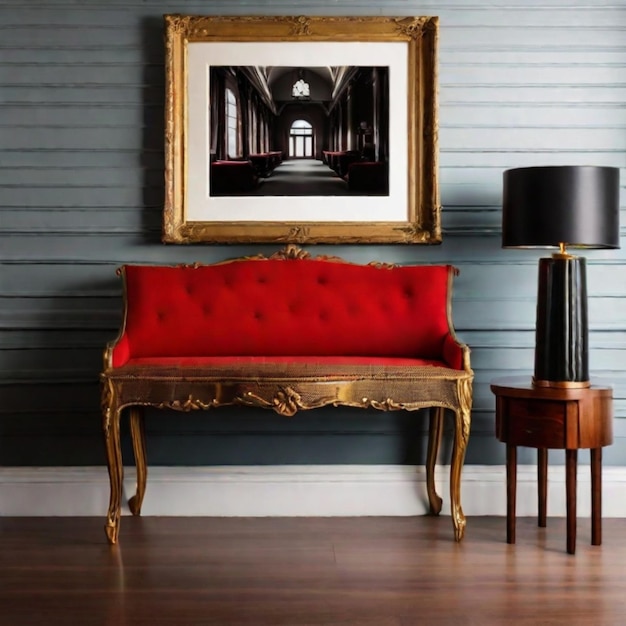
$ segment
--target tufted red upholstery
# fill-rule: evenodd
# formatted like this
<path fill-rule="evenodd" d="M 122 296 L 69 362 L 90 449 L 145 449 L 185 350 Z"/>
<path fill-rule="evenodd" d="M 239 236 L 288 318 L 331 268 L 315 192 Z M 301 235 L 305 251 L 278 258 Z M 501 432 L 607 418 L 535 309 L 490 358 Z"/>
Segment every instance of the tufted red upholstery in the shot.
<path fill-rule="evenodd" d="M 127 310 L 125 332 L 113 351 L 113 366 L 118 367 L 133 359 L 151 359 L 219 357 L 354 357 L 422 359 L 461 369 L 461 351 L 451 338 L 448 316 L 450 266 L 414 266 L 383 268 L 311 259 L 251 260 L 197 267 L 124 265 Z"/>

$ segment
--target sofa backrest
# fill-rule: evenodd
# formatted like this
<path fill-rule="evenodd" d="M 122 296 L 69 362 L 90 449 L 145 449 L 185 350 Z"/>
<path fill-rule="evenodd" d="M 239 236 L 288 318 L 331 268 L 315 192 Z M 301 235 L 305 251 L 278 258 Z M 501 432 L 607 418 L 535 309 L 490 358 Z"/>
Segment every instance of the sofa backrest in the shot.
<path fill-rule="evenodd" d="M 451 330 L 450 304 L 453 267 L 448 265 L 387 266 L 363 265 L 320 259 L 270 259 L 237 260 L 213 265 L 191 266 L 155 266 L 125 265 L 121 270 L 125 287 L 125 322 L 123 335 L 113 351 L 114 367 L 133 357 L 208 356 L 358 356 L 442 359 L 445 341 Z"/>

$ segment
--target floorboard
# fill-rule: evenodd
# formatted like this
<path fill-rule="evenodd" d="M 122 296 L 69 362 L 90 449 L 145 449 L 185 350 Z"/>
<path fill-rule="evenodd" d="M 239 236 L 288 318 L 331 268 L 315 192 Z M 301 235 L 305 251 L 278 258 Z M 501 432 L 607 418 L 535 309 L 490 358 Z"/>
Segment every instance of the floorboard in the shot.
<path fill-rule="evenodd" d="M 123 518 L 119 546 L 107 545 L 101 518 L 0 518 L 0 626 L 44 625 L 113 626 L 137 625 L 302 626 L 336 626 L 489 625 L 493 624 L 622 626 L 626 621 L 626 594 L 623 575 L 626 561 L 626 519 L 603 520 L 603 546 L 590 546 L 590 520 L 579 519 L 577 553 L 569 556 L 565 550 L 565 519 L 549 518 L 547 528 L 538 528 L 533 518 L 519 518 L 516 545 L 506 545 L 504 517 L 469 517 L 465 541 L 455 544 L 449 517 L 321 518 Z"/>

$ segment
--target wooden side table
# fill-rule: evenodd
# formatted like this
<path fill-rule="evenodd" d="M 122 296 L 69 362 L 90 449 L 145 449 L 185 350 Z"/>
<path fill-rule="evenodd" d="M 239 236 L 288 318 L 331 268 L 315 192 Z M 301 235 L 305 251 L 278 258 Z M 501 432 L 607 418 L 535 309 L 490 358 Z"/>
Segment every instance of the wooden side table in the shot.
<path fill-rule="evenodd" d="M 490 387 L 496 398 L 496 437 L 506 444 L 507 490 L 507 543 L 515 543 L 516 478 L 517 470 L 517 445 L 538 449 L 538 525 L 545 528 L 547 520 L 547 481 L 548 449 L 564 449 L 566 454 L 566 490 L 567 552 L 574 555 L 576 540 L 576 491 L 577 453 L 579 449 L 590 449 L 591 465 L 592 545 L 601 545 L 601 493 L 602 447 L 612 444 L 613 400 L 611 387 L 595 384 L 585 388 L 563 387 L 534 387 L 530 376 L 505 378 L 494 380 Z"/>

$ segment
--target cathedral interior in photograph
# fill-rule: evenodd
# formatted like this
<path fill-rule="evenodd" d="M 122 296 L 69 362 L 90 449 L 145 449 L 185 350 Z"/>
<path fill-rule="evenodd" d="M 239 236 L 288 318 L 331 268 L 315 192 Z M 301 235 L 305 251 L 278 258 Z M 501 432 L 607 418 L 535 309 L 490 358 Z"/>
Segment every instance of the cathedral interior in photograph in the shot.
<path fill-rule="evenodd" d="M 308 196 L 389 195 L 389 68 L 384 66 L 293 67 L 289 66 L 210 66 L 210 133 L 210 196 Z"/>

